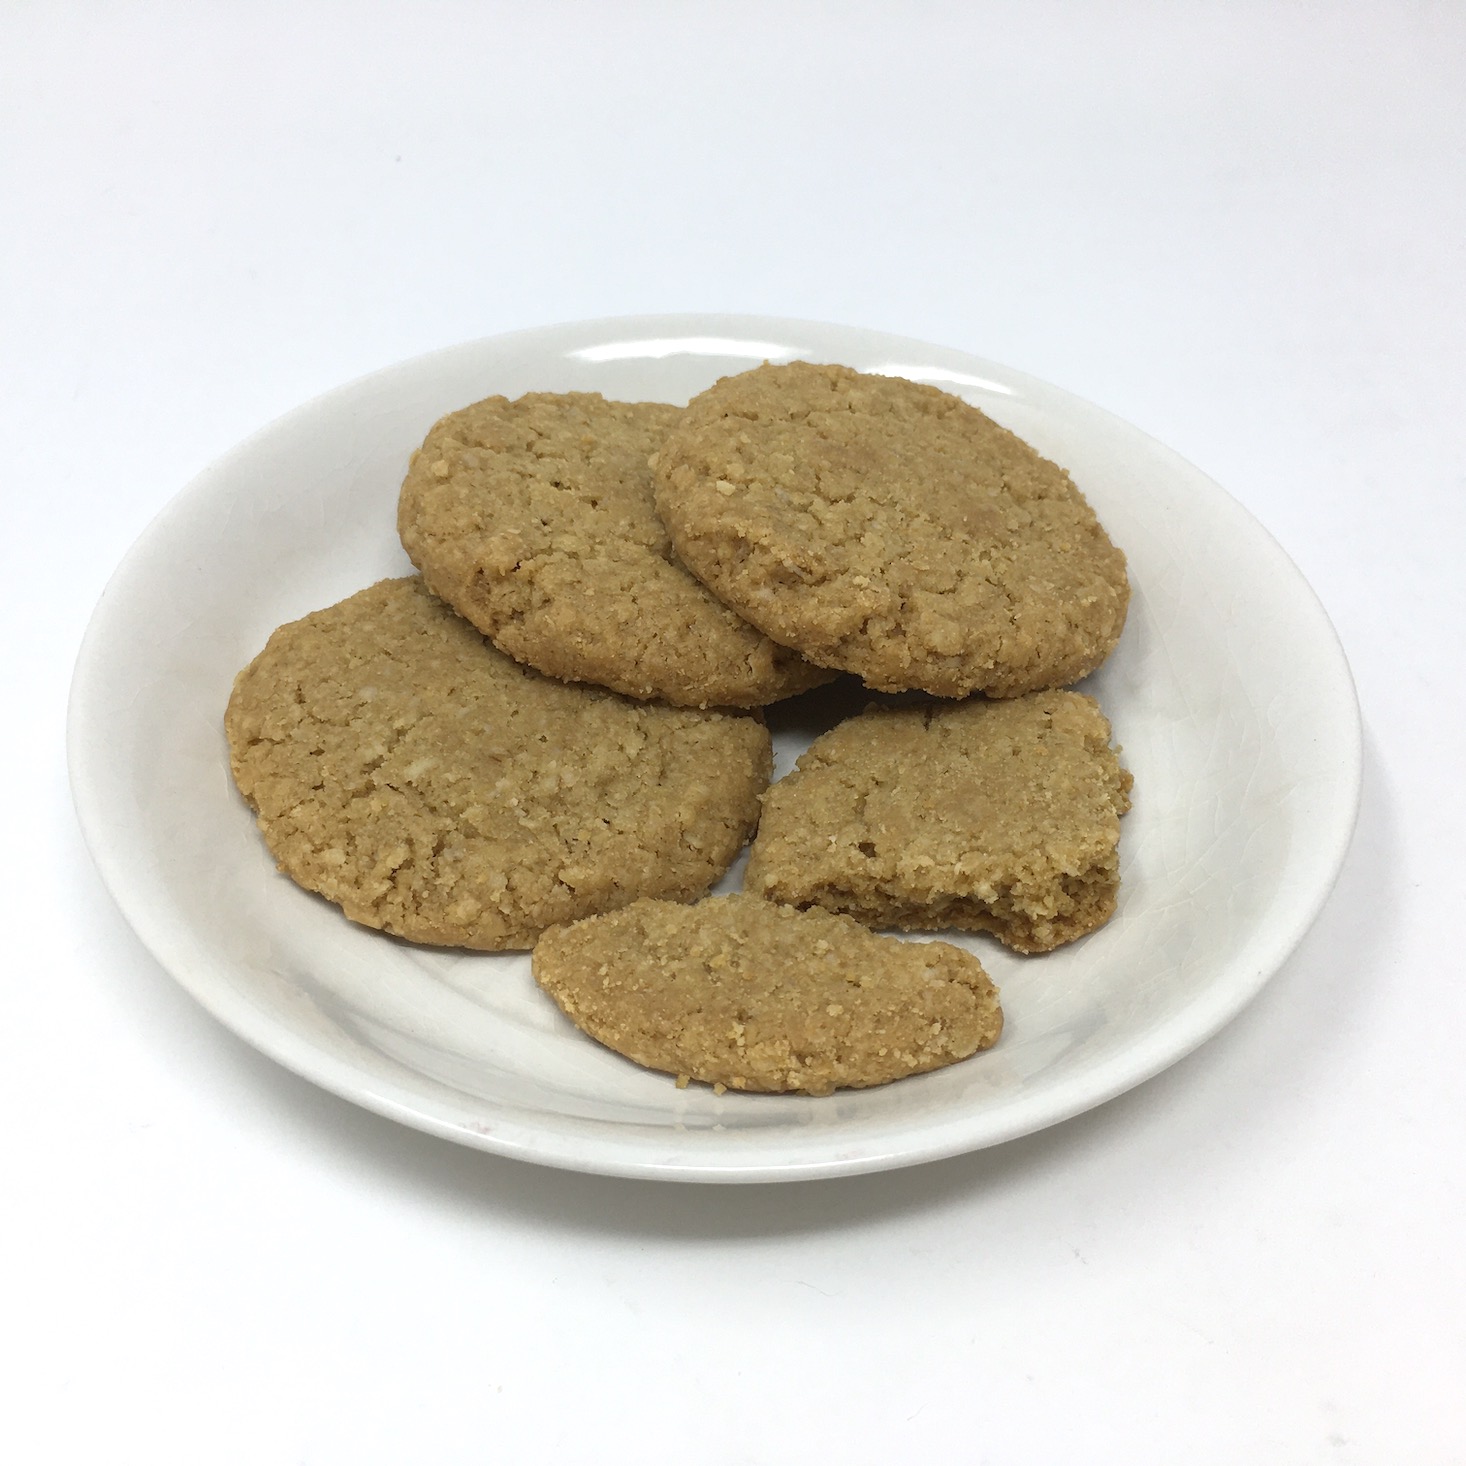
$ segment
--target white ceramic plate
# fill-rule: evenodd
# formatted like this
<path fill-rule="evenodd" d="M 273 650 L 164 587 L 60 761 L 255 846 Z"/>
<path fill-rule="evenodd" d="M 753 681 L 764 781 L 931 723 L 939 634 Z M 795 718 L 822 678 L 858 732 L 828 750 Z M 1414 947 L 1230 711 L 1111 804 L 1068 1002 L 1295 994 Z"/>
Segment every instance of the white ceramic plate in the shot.
<path fill-rule="evenodd" d="M 1315 917 L 1339 870 L 1354 822 L 1360 775 L 1360 722 L 1347 663 L 1321 606 L 1282 550 L 1231 497 L 1176 455 L 1102 410 L 1022 374 L 951 350 L 860 330 L 770 318 L 673 316 L 569 324 L 471 343 L 387 369 L 316 399 L 264 429 L 194 480 L 145 531 L 103 594 L 81 652 L 72 692 L 69 750 L 75 798 L 89 846 L 120 908 L 164 967 L 223 1023 L 282 1064 L 336 1093 L 420 1129 L 512 1157 L 609 1174 L 717 1181 L 797 1179 L 876 1170 L 959 1153 L 1032 1132 L 1103 1102 L 1177 1061 L 1234 1016 L 1282 963 Z M 1136 780 L 1135 807 L 1123 823 L 1121 909 L 1103 931 L 1046 957 L 1021 959 L 980 938 L 972 942 L 1001 988 L 1008 1025 L 997 1048 L 957 1066 L 880 1089 L 822 1098 L 721 1095 L 641 1070 L 576 1033 L 532 983 L 527 956 L 442 953 L 364 931 L 278 874 L 229 778 L 221 717 L 233 677 L 278 625 L 410 567 L 395 540 L 395 500 L 410 452 L 440 414 L 492 393 L 594 388 L 613 398 L 683 401 L 721 375 L 794 356 L 912 377 L 961 394 L 1069 468 L 1128 557 L 1135 596 L 1120 648 L 1087 686 L 1109 714 Z M 811 729 L 789 713 L 777 717 L 779 762 L 786 769 Z"/>

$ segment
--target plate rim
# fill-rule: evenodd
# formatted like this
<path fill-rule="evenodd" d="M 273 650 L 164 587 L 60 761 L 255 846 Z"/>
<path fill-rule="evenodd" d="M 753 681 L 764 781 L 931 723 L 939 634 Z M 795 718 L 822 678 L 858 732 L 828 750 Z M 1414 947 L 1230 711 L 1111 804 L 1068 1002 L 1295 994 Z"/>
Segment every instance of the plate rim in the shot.
<path fill-rule="evenodd" d="M 1315 923 L 1337 882 L 1356 827 L 1362 787 L 1363 733 L 1357 691 L 1342 642 L 1317 593 L 1277 539 L 1236 497 L 1184 457 L 1104 407 L 1030 374 L 958 349 L 877 330 L 797 318 L 723 313 L 677 313 L 602 317 L 520 329 L 454 343 L 374 369 L 314 395 L 266 422 L 203 467 L 160 507 L 134 539 L 105 584 L 78 647 L 68 694 L 65 746 L 72 797 L 84 842 L 112 900 L 155 961 L 215 1019 L 262 1054 L 322 1089 L 400 1124 L 493 1154 L 574 1171 L 629 1178 L 731 1183 L 812 1180 L 920 1164 L 1019 1139 L 1097 1107 L 1152 1078 L 1208 1041 L 1242 1011 L 1283 966 Z M 195 950 L 144 884 L 130 877 L 110 839 L 102 777 L 86 732 L 95 722 L 97 667 L 111 608 L 138 574 L 151 547 L 217 476 L 281 430 L 388 377 L 463 357 L 566 337 L 709 335 L 710 327 L 733 339 L 762 339 L 779 332 L 804 330 L 922 350 L 995 372 L 1000 380 L 1038 388 L 1099 416 L 1108 427 L 1160 454 L 1213 491 L 1261 546 L 1277 557 L 1332 656 L 1331 682 L 1347 718 L 1335 729 L 1348 765 L 1336 771 L 1343 791 L 1315 839 L 1318 874 L 1310 890 L 1295 895 L 1291 919 L 1265 947 L 1244 979 L 1206 992 L 1095 1069 L 1097 1079 L 1065 1103 L 1021 1107 L 1008 1123 L 974 1139 L 959 1115 L 923 1129 L 925 1143 L 868 1143 L 860 1154 L 745 1165 L 734 1155 L 723 1161 L 656 1158 L 645 1151 L 674 1151 L 673 1132 L 645 1146 L 599 1142 L 508 1121 L 501 1129 L 451 1119 L 424 1095 L 395 1087 L 311 1043 L 225 982 L 204 980 L 209 954 Z"/>

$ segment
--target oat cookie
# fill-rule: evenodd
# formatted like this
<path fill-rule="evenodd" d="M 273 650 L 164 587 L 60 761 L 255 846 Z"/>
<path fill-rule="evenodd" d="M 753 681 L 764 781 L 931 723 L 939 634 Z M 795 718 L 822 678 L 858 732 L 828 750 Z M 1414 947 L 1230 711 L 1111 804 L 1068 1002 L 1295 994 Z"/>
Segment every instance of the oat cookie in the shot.
<path fill-rule="evenodd" d="M 976 690 L 1003 697 L 1071 683 L 1100 665 L 1120 636 L 1130 595 L 1124 561 L 1067 473 L 961 399 L 928 386 L 833 366 L 794 362 L 725 378 L 692 401 L 654 458 L 657 505 L 681 560 L 723 601 L 778 642 L 797 649 L 814 662 L 856 673 L 871 687 L 959 697 Z"/>
<path fill-rule="evenodd" d="M 225 719 L 234 777 L 282 871 L 341 906 L 352 920 L 421 942 L 489 949 L 530 947 L 542 929 L 652 895 L 690 899 L 706 891 L 732 862 L 755 823 L 758 794 L 767 785 L 771 756 L 768 731 L 752 716 L 631 703 L 606 691 L 557 683 L 503 656 L 413 578 L 385 581 L 278 630 L 236 682 Z"/>
<path fill-rule="evenodd" d="M 830 675 L 759 633 L 718 601 L 678 563 L 654 506 L 648 458 L 680 415 L 670 404 L 609 402 L 597 394 L 532 393 L 513 401 L 495 396 L 448 415 L 434 426 L 412 463 L 399 500 L 399 535 L 428 586 L 511 656 L 557 678 L 598 683 L 630 696 L 689 706 L 761 706 L 826 681 Z"/>
<path fill-rule="evenodd" d="M 874 927 L 986 931 L 1021 952 L 1044 952 L 1096 929 L 1112 916 L 1117 898 L 1119 819 L 1130 806 L 1131 779 L 1109 746 L 1110 726 L 1091 697 L 1058 690 L 1007 701 L 970 700 L 956 705 L 870 710 L 817 739 L 797 762 L 795 771 L 768 790 L 744 888 L 771 900 L 846 912 Z"/>
<path fill-rule="evenodd" d="M 535 978 L 576 1025 L 608 1047 L 647 1067 L 741 1090 L 826 1094 L 837 1088 L 868 1087 L 956 1062 L 996 1042 L 1003 1022 L 997 992 L 975 957 L 949 944 L 877 936 L 847 918 L 783 906 L 740 895 L 683 905 L 646 899 L 613 914 L 546 931 L 533 952 Z"/>

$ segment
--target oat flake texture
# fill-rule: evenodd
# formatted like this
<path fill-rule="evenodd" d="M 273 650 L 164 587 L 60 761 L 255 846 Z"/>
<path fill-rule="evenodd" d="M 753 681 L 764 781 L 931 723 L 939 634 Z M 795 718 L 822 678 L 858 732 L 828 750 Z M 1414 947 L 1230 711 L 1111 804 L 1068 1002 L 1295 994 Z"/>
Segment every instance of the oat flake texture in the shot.
<path fill-rule="evenodd" d="M 615 913 L 547 931 L 533 951 L 534 977 L 574 1023 L 597 1040 L 643 1066 L 739 1090 L 827 1094 L 838 1088 L 869 1087 L 957 1062 L 996 1042 L 1003 1026 L 997 991 L 975 957 L 949 944 L 876 936 L 849 918 L 773 905 L 744 894 L 684 905 L 645 899 Z"/>
<path fill-rule="evenodd" d="M 970 700 L 957 704 L 868 711 L 815 740 L 790 774 L 768 790 L 744 888 L 774 901 L 846 912 L 872 926 L 924 930 L 957 929 L 987 932 L 1021 952 L 1043 952 L 1095 930 L 1114 914 L 1119 884 L 1118 847 L 1121 815 L 1129 809 L 1132 780 L 1110 747 L 1110 726 L 1092 698 L 1061 690 L 1005 701 Z"/>
<path fill-rule="evenodd" d="M 771 765 L 770 734 L 754 716 L 634 703 L 611 693 L 548 679 L 504 656 L 413 578 L 385 581 L 278 630 L 236 681 L 225 722 L 234 776 L 283 872 L 339 905 L 352 920 L 421 942 L 485 949 L 528 948 L 545 927 L 618 907 L 646 895 L 692 900 L 723 874 L 751 832 Z"/>
<path fill-rule="evenodd" d="M 1067 474 L 967 402 L 931 387 L 836 366 L 797 362 L 727 377 L 693 399 L 655 456 L 656 502 L 680 558 L 721 600 L 774 639 L 822 665 L 856 673 L 872 688 L 960 697 L 977 690 L 1001 698 L 1070 684 L 1096 668 L 1114 647 L 1124 624 L 1129 592 L 1124 560 Z"/>
<path fill-rule="evenodd" d="M 494 396 L 442 418 L 414 457 L 399 498 L 399 538 L 429 587 L 511 656 L 557 678 L 597 683 L 633 697 L 690 706 L 759 707 L 828 680 L 831 675 L 768 639 L 721 603 L 678 562 L 656 510 L 648 460 L 679 416 L 679 408 L 659 403 L 622 403 L 591 393 L 534 393 L 512 400 Z"/>

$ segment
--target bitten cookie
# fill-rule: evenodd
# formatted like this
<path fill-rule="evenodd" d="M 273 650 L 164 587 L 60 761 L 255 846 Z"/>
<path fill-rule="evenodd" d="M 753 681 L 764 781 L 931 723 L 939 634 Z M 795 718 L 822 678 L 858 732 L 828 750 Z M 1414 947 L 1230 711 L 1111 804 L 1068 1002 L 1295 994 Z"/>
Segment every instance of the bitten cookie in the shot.
<path fill-rule="evenodd" d="M 822 665 L 851 671 L 873 688 L 962 697 L 976 689 L 1001 698 L 1072 683 L 1098 666 L 1116 645 L 1130 597 L 1124 559 L 1067 473 L 958 397 L 902 379 L 857 373 L 845 367 L 794 362 L 724 378 L 691 402 L 654 457 L 657 505 L 679 557 L 719 598 L 768 635 Z"/>
<path fill-rule="evenodd" d="M 868 1087 L 956 1062 L 997 1042 L 1003 1022 L 997 992 L 976 958 L 952 945 L 877 936 L 845 917 L 796 910 L 740 894 L 686 906 L 645 899 L 618 912 L 547 931 L 533 950 L 533 976 L 577 1026 L 606 1046 L 647 1067 L 741 1090 L 827 1094 L 838 1088 Z"/>
<path fill-rule="evenodd" d="M 1094 930 L 1112 916 L 1117 899 L 1119 820 L 1130 805 L 1131 778 L 1109 746 L 1110 727 L 1092 698 L 1058 690 L 1005 702 L 969 701 L 953 706 L 870 710 L 817 739 L 797 762 L 795 771 L 768 790 L 744 888 L 770 900 L 845 912 L 872 926 L 925 930 L 950 928 L 989 932 L 1020 952 L 1044 952 Z"/>
<path fill-rule="evenodd" d="M 554 677 L 604 685 L 629 696 L 689 706 L 760 706 L 827 681 L 830 675 L 765 637 L 723 605 L 676 561 L 666 530 L 655 512 L 648 458 L 679 416 L 679 409 L 665 404 L 608 402 L 598 394 L 532 393 L 513 401 L 495 396 L 448 415 L 434 426 L 412 463 L 399 497 L 399 538 L 429 587 L 512 657 Z"/>
<path fill-rule="evenodd" d="M 233 775 L 282 871 L 340 906 L 352 920 L 420 942 L 493 950 L 530 947 L 542 929 L 652 895 L 688 900 L 705 892 L 732 862 L 756 822 L 758 796 L 770 776 L 769 732 L 752 716 L 631 703 L 610 693 L 549 680 L 502 655 L 413 578 L 386 581 L 275 631 L 262 653 L 237 677 L 225 718 Z"/>

